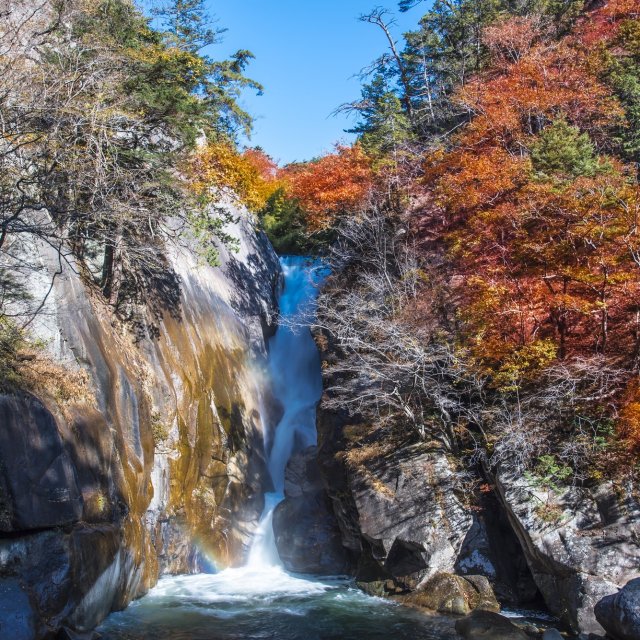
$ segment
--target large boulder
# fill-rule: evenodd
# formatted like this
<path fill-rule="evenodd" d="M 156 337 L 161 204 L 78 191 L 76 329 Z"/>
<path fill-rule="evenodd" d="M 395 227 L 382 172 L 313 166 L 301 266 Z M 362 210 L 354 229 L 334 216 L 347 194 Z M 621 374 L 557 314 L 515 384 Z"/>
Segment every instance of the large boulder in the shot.
<path fill-rule="evenodd" d="M 438 573 L 423 584 L 415 591 L 408 595 L 400 597 L 403 602 L 446 614 L 466 615 L 476 609 L 500 612 L 500 606 L 486 577 L 482 576 L 468 576 L 464 577 L 443 573 Z"/>
<path fill-rule="evenodd" d="M 54 416 L 34 397 L 26 394 L 18 396 L 0 396 L 0 509 L 0 532 L 14 532 L 66 525 L 78 521 L 83 514 L 83 500 L 77 481 L 75 467 L 60 435 Z"/>
<path fill-rule="evenodd" d="M 629 581 L 618 593 L 607 596 L 597 603 L 595 609 L 595 615 L 598 621 L 610 636 L 618 640 L 638 640 L 640 636 L 640 578 Z"/>
<path fill-rule="evenodd" d="M 593 488 L 575 486 L 562 488 L 542 488 L 530 477 L 525 477 L 502 470 L 495 477 L 497 492 L 511 524 L 519 539 L 533 577 L 549 609 L 575 632 L 600 634 L 604 631 L 594 615 L 594 607 L 603 597 L 612 594 L 629 581 L 640 576 L 640 540 L 637 535 L 640 519 L 640 507 L 630 488 L 605 483 Z"/>
<path fill-rule="evenodd" d="M 473 524 L 471 512 L 464 505 L 464 492 L 458 475 L 443 449 L 419 444 L 399 448 L 393 452 L 368 455 L 365 449 L 361 459 L 354 455 L 341 470 L 336 470 L 327 456 L 323 455 L 323 470 L 341 529 L 345 546 L 351 547 L 359 558 L 357 577 L 360 584 L 391 580 L 402 590 L 413 590 L 425 579 L 439 572 L 453 573 L 462 544 Z"/>
<path fill-rule="evenodd" d="M 493 612 L 481 610 L 476 610 L 466 617 L 456 621 L 455 626 L 456 631 L 466 640 L 530 640 L 527 634 L 503 616 Z"/>
<path fill-rule="evenodd" d="M 62 625 L 85 632 L 97 625 L 111 610 L 121 608 L 124 593 L 135 593 L 144 571 L 136 565 L 132 552 L 123 545 L 123 536 L 119 525 L 77 525 L 67 532 L 62 529 L 48 530 L 12 538 L 0 539 L 0 637 L 30 640 L 34 638 L 49 637 Z"/>
<path fill-rule="evenodd" d="M 292 456 L 287 465 L 285 473 L 285 500 L 278 505 L 273 515 L 273 526 L 278 553 L 286 569 L 299 573 L 322 575 L 336 575 L 346 573 L 351 568 L 346 550 L 343 546 L 339 528 L 323 485 L 317 460 L 317 447 L 310 447 Z"/>

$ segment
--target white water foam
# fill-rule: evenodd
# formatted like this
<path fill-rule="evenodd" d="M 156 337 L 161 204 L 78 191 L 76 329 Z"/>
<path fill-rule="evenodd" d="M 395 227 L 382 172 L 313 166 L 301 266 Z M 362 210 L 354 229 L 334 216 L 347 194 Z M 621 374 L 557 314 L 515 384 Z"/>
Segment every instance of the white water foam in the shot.
<path fill-rule="evenodd" d="M 262 570 L 252 567 L 233 568 L 214 574 L 203 574 L 188 576 L 165 577 L 148 593 L 147 599 L 167 598 L 180 599 L 191 602 L 197 601 L 207 603 L 236 601 L 240 603 L 255 600 L 270 600 L 275 597 L 292 596 L 307 596 L 320 594 L 335 587 L 334 585 L 298 578 L 289 574 L 280 567 L 268 567 Z"/>

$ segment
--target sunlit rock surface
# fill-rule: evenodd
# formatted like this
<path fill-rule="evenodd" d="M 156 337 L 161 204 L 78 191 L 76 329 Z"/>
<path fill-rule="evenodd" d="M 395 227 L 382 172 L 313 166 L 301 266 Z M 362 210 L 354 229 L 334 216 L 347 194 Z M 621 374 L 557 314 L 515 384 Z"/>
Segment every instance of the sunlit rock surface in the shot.
<path fill-rule="evenodd" d="M 630 580 L 640 577 L 640 538 L 640 505 L 628 488 L 607 483 L 591 488 L 571 487 L 560 489 L 544 489 L 534 485 L 530 479 L 507 473 L 498 473 L 496 480 L 498 494 L 514 530 L 519 538 L 534 579 L 549 609 L 576 631 L 601 634 L 603 630 L 594 614 L 594 607 L 602 598 L 616 592 Z"/>
<path fill-rule="evenodd" d="M 0 398 L 0 534 L 0 618 L 0 637 L 39 638 L 58 628 L 91 629 L 111 610 L 121 608 L 154 585 L 161 573 L 191 572 L 213 561 L 222 567 L 241 563 L 263 507 L 264 435 L 277 419 L 279 411 L 264 375 L 267 339 L 272 330 L 280 272 L 278 260 L 265 237 L 256 230 L 247 213 L 239 210 L 240 220 L 231 231 L 241 243 L 237 254 L 221 249 L 222 268 L 205 266 L 188 244 L 172 249 L 171 264 L 180 278 L 181 306 L 160 318 L 158 337 L 133 341 L 131 332 L 117 322 L 104 302 L 86 288 L 71 268 L 65 264 L 33 329 L 44 342 L 53 362 L 78 375 L 77 387 L 40 395 Z M 43 272 L 29 284 L 34 297 L 46 295 L 58 259 L 39 246 Z"/>

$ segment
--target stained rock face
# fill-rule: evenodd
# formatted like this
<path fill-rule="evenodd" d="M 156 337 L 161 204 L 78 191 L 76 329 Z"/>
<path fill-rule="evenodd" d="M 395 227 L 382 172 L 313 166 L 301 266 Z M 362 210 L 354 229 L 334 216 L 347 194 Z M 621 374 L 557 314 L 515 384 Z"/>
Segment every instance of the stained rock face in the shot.
<path fill-rule="evenodd" d="M 202 568 L 202 549 L 221 566 L 241 564 L 263 507 L 265 464 L 262 435 L 277 421 L 279 409 L 265 380 L 266 341 L 272 331 L 280 273 L 278 260 L 263 234 L 258 232 L 247 212 L 237 211 L 239 222 L 228 231 L 240 241 L 238 254 L 220 248 L 222 266 L 216 269 L 206 266 L 188 244 L 171 249 L 170 262 L 176 276 L 180 305 L 156 319 L 157 334 L 132 336 L 131 329 L 114 318 L 112 309 L 89 291 L 70 267 L 56 278 L 42 313 L 33 324 L 34 331 L 47 345 L 47 355 L 53 371 L 43 382 L 36 398 L 27 394 L 0 398 L 0 637 L 34 639 L 54 636 L 62 628 L 68 636 L 90 630 L 111 611 L 120 609 L 153 586 L 162 573 L 189 572 Z M 31 246 L 46 267 L 28 285 L 37 301 L 51 288 L 51 276 L 58 268 L 56 257 L 44 246 Z"/>
<path fill-rule="evenodd" d="M 286 569 L 299 573 L 322 575 L 337 575 L 349 572 L 350 564 L 346 550 L 342 545 L 340 531 L 323 484 L 317 460 L 317 447 L 310 447 L 290 458 L 285 473 L 285 500 L 278 505 L 274 513 L 273 526 L 279 555 Z"/>
<path fill-rule="evenodd" d="M 607 596 L 597 603 L 595 609 L 595 615 L 598 621 L 606 631 L 608 635 L 618 640 L 637 640 L 640 636 L 640 578 L 631 581 L 624 586 L 618 593 Z"/>
<path fill-rule="evenodd" d="M 640 576 L 640 541 L 637 536 L 640 519 L 640 507 L 628 491 L 605 484 L 595 489 L 568 487 L 561 491 L 543 490 L 532 485 L 530 480 L 503 473 L 496 478 L 498 492 L 513 528 L 519 539 L 535 581 L 549 609 L 577 632 L 601 634 L 603 630 L 594 614 L 594 607 L 602 598 L 615 592 L 630 580 Z"/>

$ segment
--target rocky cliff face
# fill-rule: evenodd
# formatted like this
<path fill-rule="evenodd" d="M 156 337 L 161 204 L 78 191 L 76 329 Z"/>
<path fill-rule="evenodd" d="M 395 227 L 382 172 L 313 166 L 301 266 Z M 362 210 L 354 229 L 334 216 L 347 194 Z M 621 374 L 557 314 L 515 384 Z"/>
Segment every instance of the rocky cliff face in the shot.
<path fill-rule="evenodd" d="M 33 330 L 47 345 L 47 367 L 37 395 L 25 394 L 0 397 L 0 636 L 18 640 L 49 637 L 65 626 L 78 631 L 92 628 L 111 610 L 120 608 L 149 589 L 161 573 L 193 571 L 211 560 L 221 567 L 240 563 L 263 506 L 264 431 L 274 425 L 278 412 L 263 374 L 266 340 L 272 328 L 280 265 L 266 238 L 257 232 L 246 213 L 240 212 L 240 221 L 232 231 L 241 244 L 237 255 L 222 249 L 222 268 L 203 266 L 189 247 L 174 248 L 170 262 L 180 278 L 180 306 L 160 319 L 158 337 L 134 341 L 129 330 L 114 319 L 110 309 L 84 285 L 71 266 L 63 265 Z M 42 247 L 37 247 L 43 266 L 40 280 L 30 283 L 34 296 L 44 296 L 60 263 Z"/>
<path fill-rule="evenodd" d="M 496 490 L 504 510 L 520 542 L 535 581 L 549 609 L 576 631 L 602 633 L 603 629 L 594 616 L 595 605 L 603 598 L 615 593 L 629 581 L 640 576 L 640 505 L 629 487 L 615 486 L 611 483 L 603 483 L 590 488 L 577 487 L 542 489 L 527 478 L 521 478 L 505 472 L 498 472 L 495 477 Z"/>
<path fill-rule="evenodd" d="M 541 490 L 532 478 L 516 477 L 508 472 L 477 468 L 435 442 L 421 442 L 403 435 L 402 425 L 378 427 L 328 408 L 322 402 L 318 411 L 319 465 L 342 539 L 360 587 L 371 593 L 423 602 L 420 591 L 432 591 L 430 581 L 455 574 L 477 581 L 477 575 L 488 579 L 502 604 L 544 606 L 561 619 L 566 627 L 576 632 L 604 634 L 593 612 L 597 602 L 640 575 L 640 547 L 638 541 L 640 510 L 632 488 L 603 483 L 596 486 Z M 324 347 L 323 360 L 339 357 L 325 335 L 317 342 Z"/>
<path fill-rule="evenodd" d="M 459 461 L 436 442 L 387 443 L 388 433 L 372 431 L 369 425 L 358 425 L 333 412 L 325 411 L 321 405 L 319 412 L 319 461 L 345 546 L 353 559 L 356 577 L 362 589 L 377 595 L 407 594 L 427 583 L 435 575 L 443 573 L 487 577 L 504 603 L 521 604 L 535 600 L 537 590 L 516 539 L 509 527 L 499 523 L 498 513 L 489 514 L 497 505 L 474 489 L 474 478 L 462 471 Z"/>

